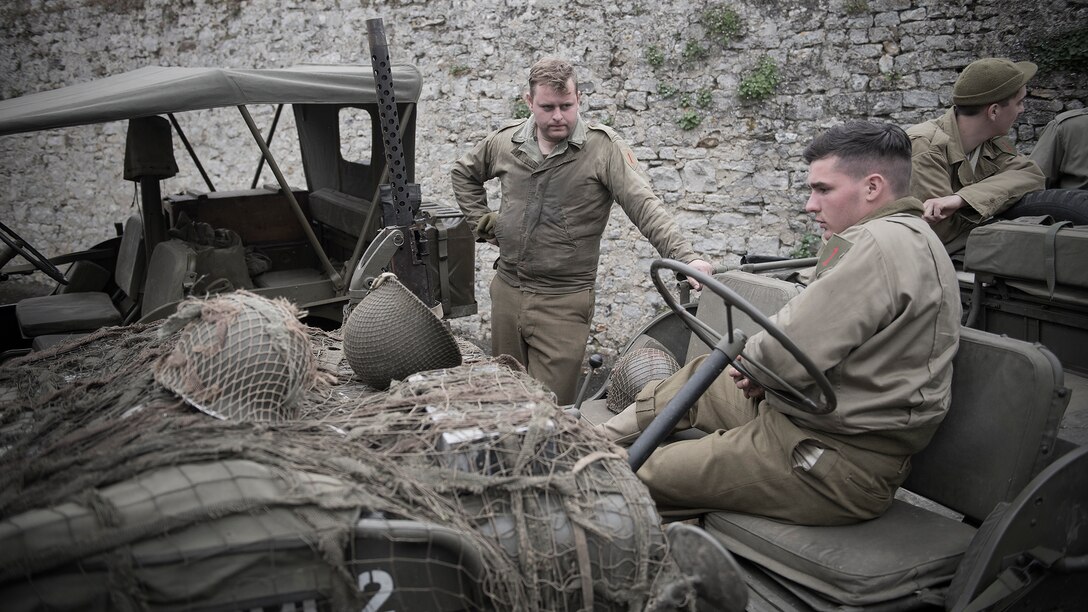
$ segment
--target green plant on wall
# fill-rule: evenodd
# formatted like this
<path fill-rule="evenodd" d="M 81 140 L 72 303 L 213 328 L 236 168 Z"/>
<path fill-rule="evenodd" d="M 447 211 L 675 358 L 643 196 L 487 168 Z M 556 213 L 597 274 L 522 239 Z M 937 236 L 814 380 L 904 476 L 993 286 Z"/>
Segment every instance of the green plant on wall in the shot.
<path fill-rule="evenodd" d="M 449 74 L 454 77 L 458 77 L 466 75 L 470 72 L 470 67 L 466 65 L 462 64 L 458 64 L 453 66 L 449 69 Z"/>
<path fill-rule="evenodd" d="M 1083 73 L 1088 72 L 1088 27 L 1081 27 L 1064 32 L 1034 44 L 1032 48 L 1032 58 L 1043 72 L 1051 73 L 1060 72 Z"/>
<path fill-rule="evenodd" d="M 667 83 L 659 83 L 657 90 L 658 95 L 665 99 L 675 97 L 679 93 L 679 89 L 675 86 Z"/>
<path fill-rule="evenodd" d="M 846 0 L 843 7 L 846 14 L 850 16 L 856 16 L 868 13 L 870 9 L 867 0 Z"/>
<path fill-rule="evenodd" d="M 513 117 L 519 119 L 528 118 L 531 114 L 530 110 L 528 105 L 523 97 L 516 97 L 513 101 Z"/>
<path fill-rule="evenodd" d="M 680 128 L 686 131 L 691 130 L 701 124 L 702 119 L 696 111 L 688 110 L 681 114 L 677 122 Z"/>
<path fill-rule="evenodd" d="M 702 14 L 701 22 L 709 36 L 715 41 L 723 46 L 727 45 L 739 36 L 742 24 L 740 17 L 733 9 L 722 5 L 713 5 Z"/>
<path fill-rule="evenodd" d="M 770 97 L 774 92 L 779 82 L 777 66 L 772 58 L 764 56 L 759 61 L 754 71 L 739 82 L 738 94 L 741 99 L 748 101 L 759 101 Z"/>
<path fill-rule="evenodd" d="M 818 252 L 822 242 L 820 237 L 813 233 L 805 233 L 799 242 L 790 253 L 790 257 L 795 259 L 811 257 L 815 256 Z"/>
<path fill-rule="evenodd" d="M 683 59 L 688 62 L 706 58 L 709 54 L 708 50 L 701 45 L 697 40 L 689 40 L 685 45 L 682 55 Z"/>
<path fill-rule="evenodd" d="M 655 45 L 651 45 L 644 51 L 645 58 L 648 64 L 655 69 L 660 67 L 664 64 L 665 58 L 664 53 Z"/>
<path fill-rule="evenodd" d="M 695 93 L 695 105 L 699 108 L 707 108 L 712 104 L 713 100 L 712 89 L 704 88 Z"/>

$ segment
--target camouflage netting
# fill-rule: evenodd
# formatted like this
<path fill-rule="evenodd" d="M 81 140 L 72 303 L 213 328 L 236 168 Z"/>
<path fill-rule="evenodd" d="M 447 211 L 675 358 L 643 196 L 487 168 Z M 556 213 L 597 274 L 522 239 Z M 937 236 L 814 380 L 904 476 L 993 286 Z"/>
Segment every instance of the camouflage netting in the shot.
<path fill-rule="evenodd" d="M 294 418 L 297 396 L 302 389 L 313 385 L 316 375 L 316 366 L 307 336 L 298 318 L 298 310 L 286 300 L 267 300 L 244 290 L 208 299 L 192 299 L 182 302 L 175 313 L 161 326 L 160 336 L 179 335 L 173 350 L 154 363 L 154 380 L 182 397 L 193 406 L 216 418 L 273 421 Z"/>
<path fill-rule="evenodd" d="M 321 382 L 299 393 L 295 418 L 276 421 L 218 420 L 196 410 L 154 380 L 153 365 L 176 349 L 181 334 L 161 334 L 159 324 L 104 329 L 67 345 L 5 363 L 0 370 L 0 597 L 10 609 L 30 609 L 44 601 L 57 609 L 198 609 L 288 598 L 318 591 L 326 609 L 358 609 L 392 594 L 397 609 L 603 610 L 684 609 L 694 605 L 691 584 L 677 572 L 650 496 L 615 450 L 575 418 L 558 409 L 540 385 L 502 359 L 485 358 L 461 340 L 464 366 L 417 374 L 379 393 L 352 378 L 338 334 L 305 327 Z"/>
<path fill-rule="evenodd" d="M 640 391 L 652 381 L 664 380 L 679 370 L 679 363 L 666 349 L 646 346 L 628 352 L 618 360 L 610 374 L 606 406 L 613 413 L 618 413 L 635 401 Z"/>

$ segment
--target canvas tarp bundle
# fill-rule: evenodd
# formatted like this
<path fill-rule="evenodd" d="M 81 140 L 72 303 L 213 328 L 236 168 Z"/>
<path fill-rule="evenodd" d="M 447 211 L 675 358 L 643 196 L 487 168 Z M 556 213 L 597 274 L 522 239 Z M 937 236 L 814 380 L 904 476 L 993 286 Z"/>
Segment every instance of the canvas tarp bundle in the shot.
<path fill-rule="evenodd" d="M 964 265 L 968 271 L 995 275 L 1000 277 L 1045 283 L 1061 288 L 1088 290 L 1088 226 L 1075 226 L 1064 224 L 1043 225 L 1012 221 L 1004 221 L 978 227 L 968 237 Z"/>
<path fill-rule="evenodd" d="M 251 461 L 231 460 L 166 467 L 87 493 L 82 501 L 27 511 L 0 523 L 0 562 L 6 582 L 20 575 L 36 575 L 33 580 L 15 581 L 5 588 L 5 610 L 63 609 L 76 610 L 139 609 L 149 606 L 161 609 L 228 606 L 277 594 L 335 592 L 335 573 L 304 570 L 324 566 L 323 557 L 341 558 L 362 498 L 340 479 L 306 472 L 275 469 Z"/>
<path fill-rule="evenodd" d="M 339 334 L 306 328 L 320 376 L 300 397 L 296 416 L 280 420 L 216 419 L 190 406 L 154 380 L 152 365 L 179 346 L 181 332 L 169 333 L 161 323 L 108 328 L 0 365 L 0 597 L 5 609 L 135 610 L 239 610 L 272 605 L 252 601 L 255 594 L 277 601 L 319 600 L 332 610 L 360 609 L 388 594 L 384 609 L 471 610 L 611 610 L 683 608 L 693 589 L 672 560 L 656 508 L 644 485 L 600 435 L 555 405 L 551 395 L 508 358 L 487 358 L 459 339 L 465 365 L 410 375 L 381 393 L 360 383 L 351 373 Z M 396 521 L 410 530 L 383 528 L 361 535 L 363 521 Z M 381 570 L 387 570 L 391 588 L 382 592 Z"/>

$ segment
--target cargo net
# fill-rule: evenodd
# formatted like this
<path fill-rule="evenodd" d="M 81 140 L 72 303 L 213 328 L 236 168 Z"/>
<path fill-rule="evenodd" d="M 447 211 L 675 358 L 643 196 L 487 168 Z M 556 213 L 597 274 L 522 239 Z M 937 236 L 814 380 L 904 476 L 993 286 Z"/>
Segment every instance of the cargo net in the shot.
<path fill-rule="evenodd" d="M 164 323 L 161 335 L 180 334 L 173 350 L 154 364 L 155 380 L 183 398 L 191 405 L 216 418 L 270 421 L 293 418 L 297 396 L 306 381 L 316 377 L 315 365 L 307 336 L 297 318 L 298 310 L 286 300 L 269 300 L 244 291 L 205 300 L 194 299 L 183 302 L 176 313 Z"/>
<path fill-rule="evenodd" d="M 7 362 L 0 369 L 0 595 L 17 608 L 62 607 L 73 609 L 585 610 L 695 609 L 694 586 L 675 567 L 652 500 L 614 447 L 554 404 L 551 396 L 510 361 L 485 357 L 463 340 L 464 366 L 413 375 L 379 393 L 353 379 L 338 334 L 304 327 L 316 369 L 299 394 L 292 419 L 216 419 L 192 407 L 154 379 L 155 364 L 176 350 L 181 333 L 162 334 L 159 324 L 100 330 L 66 345 Z"/>

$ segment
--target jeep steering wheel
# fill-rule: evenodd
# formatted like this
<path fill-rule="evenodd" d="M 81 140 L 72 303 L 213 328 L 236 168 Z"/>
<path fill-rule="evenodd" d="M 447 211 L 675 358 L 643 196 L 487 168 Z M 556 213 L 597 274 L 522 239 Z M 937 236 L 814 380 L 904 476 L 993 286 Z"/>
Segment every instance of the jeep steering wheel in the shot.
<path fill-rule="evenodd" d="M 21 256 L 42 272 L 46 274 L 62 285 L 67 284 L 67 280 L 64 275 L 56 266 L 8 227 L 0 222 L 0 239 L 5 243 L 17 254 Z"/>
<path fill-rule="evenodd" d="M 835 409 L 837 401 L 830 382 L 814 362 L 767 317 L 742 297 L 711 276 L 675 260 L 659 259 L 651 263 L 652 280 L 668 306 L 693 333 L 714 350 L 701 366 L 628 450 L 628 463 L 636 472 L 649 455 L 669 434 L 698 398 L 725 369 L 726 364 L 730 364 L 747 377 L 755 380 L 749 373 L 749 368 L 760 373 L 764 380 L 771 380 L 777 387 L 764 386 L 765 391 L 794 408 L 813 414 L 827 414 Z M 747 315 L 785 348 L 802 366 L 818 387 L 824 402 L 817 402 L 758 362 L 744 355 L 743 348 L 746 337 L 738 330 L 730 331 L 725 338 L 693 315 L 678 302 L 666 286 L 659 273 L 664 267 L 694 279 L 723 299 L 726 307 L 727 329 L 732 330 L 732 308 L 736 308 Z M 744 357 L 744 365 L 738 364 L 737 357 Z"/>

